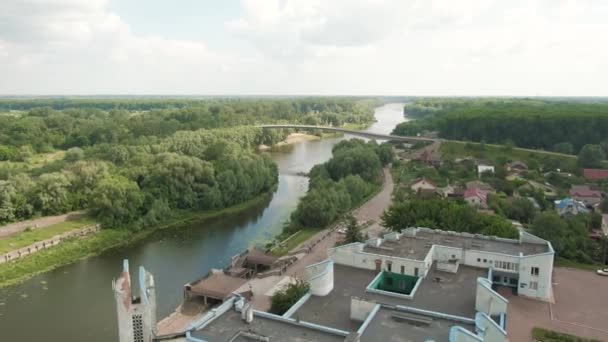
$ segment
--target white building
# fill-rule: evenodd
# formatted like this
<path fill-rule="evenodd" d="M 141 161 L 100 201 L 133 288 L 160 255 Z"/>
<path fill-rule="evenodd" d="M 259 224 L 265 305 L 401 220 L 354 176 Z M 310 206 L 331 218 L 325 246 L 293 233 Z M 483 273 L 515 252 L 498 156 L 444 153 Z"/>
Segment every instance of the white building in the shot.
<path fill-rule="evenodd" d="M 495 171 L 495 167 L 491 165 L 479 164 L 477 167 L 479 177 L 480 176 L 486 172 L 494 173 Z"/>
<path fill-rule="evenodd" d="M 549 242 L 522 231 L 518 240 L 486 236 L 477 234 L 461 233 L 423 228 L 408 228 L 399 233 L 395 232 L 387 234 L 382 238 L 371 239 L 364 243 L 355 243 L 334 248 L 328 251 L 330 257 L 335 263 L 358 268 L 382 270 L 423 277 L 427 274 L 433 263 L 437 262 L 438 268 L 456 268 L 460 265 L 493 269 L 492 283 L 505 286 L 516 288 L 519 295 L 546 301 L 552 301 L 552 278 L 554 251 Z"/>
<path fill-rule="evenodd" d="M 112 283 L 117 310 L 119 334 L 119 342 L 152 342 L 156 334 L 157 329 L 156 324 L 156 298 L 154 280 L 153 276 L 140 266 L 138 277 L 139 282 L 140 296 L 136 297 L 132 295 L 132 289 L 129 271 L 129 265 L 128 260 L 123 260 L 123 271 L 120 277 Z"/>

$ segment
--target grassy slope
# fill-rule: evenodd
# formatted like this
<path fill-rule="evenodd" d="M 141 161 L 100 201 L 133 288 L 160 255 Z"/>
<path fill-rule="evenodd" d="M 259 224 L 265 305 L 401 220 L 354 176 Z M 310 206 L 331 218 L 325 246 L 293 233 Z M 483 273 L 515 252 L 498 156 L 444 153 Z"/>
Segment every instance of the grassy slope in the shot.
<path fill-rule="evenodd" d="M 577 157 L 573 155 L 556 154 L 544 151 L 539 151 L 516 148 L 506 149 L 503 146 L 486 144 L 484 150 L 475 150 L 466 148 L 466 142 L 445 141 L 441 145 L 440 150 L 444 156 L 449 155 L 456 157 L 461 157 L 472 156 L 494 162 L 500 157 L 506 157 L 510 159 L 522 161 L 528 163 L 533 159 L 539 160 L 548 159 L 559 161 L 561 165 L 566 166 L 562 169 L 576 170 Z M 480 146 L 478 143 L 467 143 L 469 144 Z"/>
<path fill-rule="evenodd" d="M 600 342 L 599 340 L 589 339 L 579 337 L 563 333 L 542 329 L 544 328 L 534 327 L 532 333 L 535 340 L 541 342 Z"/>
<path fill-rule="evenodd" d="M 46 227 L 28 231 L 21 232 L 0 240 L 0 254 L 8 252 L 12 250 L 24 247 L 32 244 L 38 241 L 41 241 L 77 228 L 82 228 L 96 224 L 93 219 L 84 217 L 59 223 Z"/>
<path fill-rule="evenodd" d="M 225 215 L 234 214 L 254 206 L 268 199 L 271 194 L 266 193 L 245 202 L 231 207 L 218 210 L 199 212 L 181 212 L 179 217 L 161 225 L 137 232 L 130 231 L 125 229 L 107 229 L 83 238 L 72 239 L 57 246 L 5 264 L 0 264 L 0 288 L 22 282 L 37 274 L 46 272 L 81 259 L 95 255 L 112 248 L 125 246 L 148 237 L 154 232 L 160 229 L 176 228 L 189 223 L 203 221 Z"/>

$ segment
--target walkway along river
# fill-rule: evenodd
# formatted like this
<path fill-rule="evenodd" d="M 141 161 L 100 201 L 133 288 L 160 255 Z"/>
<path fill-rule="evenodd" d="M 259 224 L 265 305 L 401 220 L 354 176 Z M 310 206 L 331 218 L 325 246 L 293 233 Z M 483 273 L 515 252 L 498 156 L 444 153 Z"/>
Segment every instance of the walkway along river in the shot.
<path fill-rule="evenodd" d="M 285 153 L 273 153 L 273 157 L 279 166 L 279 185 L 271 200 L 239 214 L 171 230 L 158 232 L 149 238 L 134 245 L 102 254 L 32 278 L 20 285 L 0 290 L 0 341 L 18 341 L 107 342 L 117 340 L 117 326 L 111 282 L 120 272 L 123 259 L 128 259 L 133 267 L 143 265 L 154 274 L 157 288 L 159 319 L 169 315 L 182 300 L 182 285 L 197 278 L 214 268 L 220 268 L 229 263 L 231 256 L 240 252 L 256 241 L 267 241 L 280 232 L 283 224 L 297 205 L 299 198 L 305 194 L 308 186 L 308 179 L 297 175 L 330 158 L 332 146 L 349 136 L 296 143 L 292 151 Z M 389 104 L 376 109 L 376 122 L 367 129 L 371 132 L 390 133 L 397 123 L 403 121 L 403 104 Z"/>

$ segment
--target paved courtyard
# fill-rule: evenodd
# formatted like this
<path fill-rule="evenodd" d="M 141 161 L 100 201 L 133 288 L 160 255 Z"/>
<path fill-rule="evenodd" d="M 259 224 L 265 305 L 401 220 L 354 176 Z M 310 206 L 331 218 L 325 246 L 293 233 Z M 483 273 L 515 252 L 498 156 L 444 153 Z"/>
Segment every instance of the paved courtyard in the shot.
<path fill-rule="evenodd" d="M 608 277 L 601 277 L 590 271 L 566 268 L 554 268 L 554 287 L 555 303 L 551 304 L 513 295 L 510 291 L 500 290 L 501 294 L 505 295 L 509 301 L 507 327 L 511 341 L 532 341 L 531 330 L 536 326 L 584 337 L 608 341 Z"/>

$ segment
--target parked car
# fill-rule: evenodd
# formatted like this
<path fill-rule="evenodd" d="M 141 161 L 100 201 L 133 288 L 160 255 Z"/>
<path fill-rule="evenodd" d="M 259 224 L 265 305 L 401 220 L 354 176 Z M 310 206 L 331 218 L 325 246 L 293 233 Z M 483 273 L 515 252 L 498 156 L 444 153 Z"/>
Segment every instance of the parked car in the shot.
<path fill-rule="evenodd" d="M 608 276 L 608 268 L 606 269 L 601 269 L 597 270 L 597 274 L 600 275 L 604 276 Z"/>
<path fill-rule="evenodd" d="M 347 230 L 347 228 L 341 228 L 336 231 L 340 234 L 346 234 Z"/>

